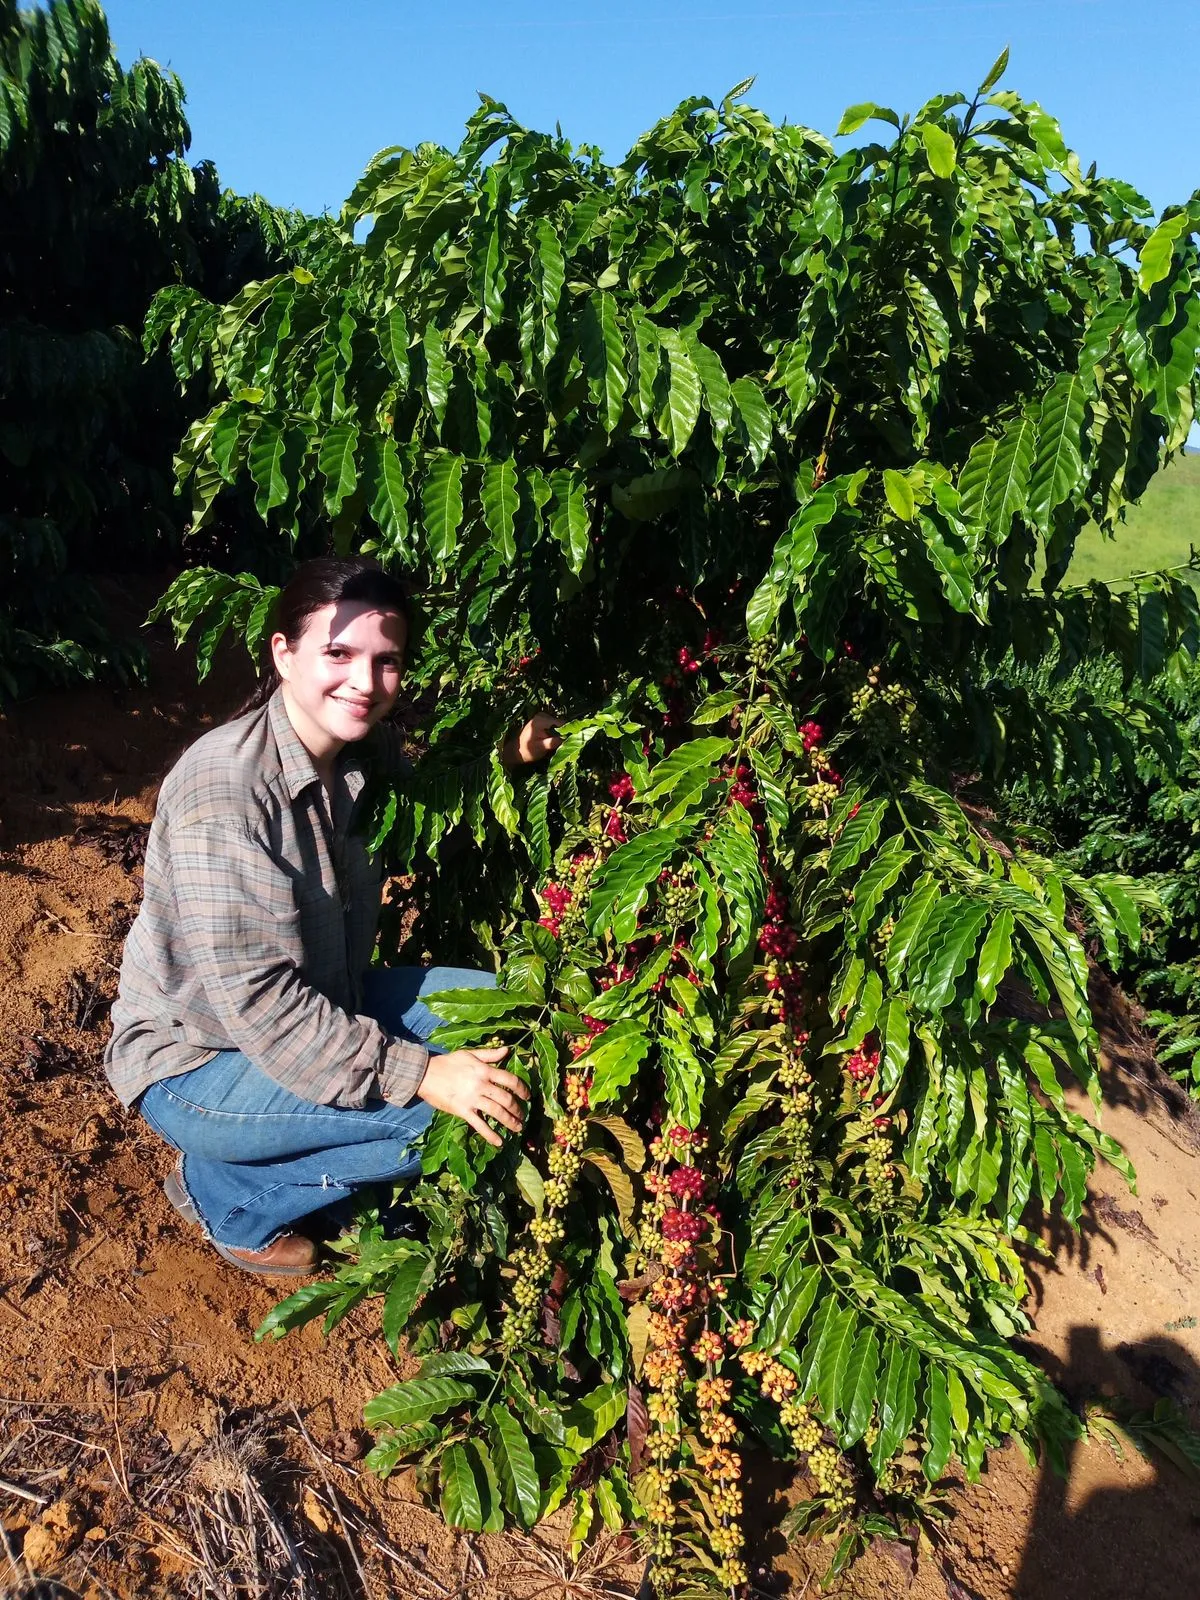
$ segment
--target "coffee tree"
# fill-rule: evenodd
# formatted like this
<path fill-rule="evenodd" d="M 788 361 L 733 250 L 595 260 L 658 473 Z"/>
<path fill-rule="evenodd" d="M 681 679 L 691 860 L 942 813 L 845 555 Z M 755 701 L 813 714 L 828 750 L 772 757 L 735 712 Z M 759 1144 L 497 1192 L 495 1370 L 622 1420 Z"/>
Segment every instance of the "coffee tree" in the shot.
<path fill-rule="evenodd" d="M 0 0 L 0 542 L 0 704 L 40 685 L 140 671 L 140 654 L 111 636 L 90 575 L 162 562 L 177 551 L 180 517 L 171 493 L 173 448 L 196 407 L 178 394 L 166 359 L 144 363 L 137 338 L 151 298 L 165 286 L 187 283 L 225 300 L 246 282 L 297 258 L 302 234 L 321 225 L 222 190 L 212 163 L 189 164 L 183 85 L 174 74 L 143 58 L 124 69 L 116 58 L 104 13 L 95 0 L 57 0 L 37 8 Z"/>
<path fill-rule="evenodd" d="M 442 997 L 446 1045 L 506 1042 L 534 1091 L 524 1138 L 493 1152 L 454 1119 L 434 1121 L 404 1231 L 365 1219 L 334 1278 L 302 1289 L 266 1320 L 264 1335 L 383 1296 L 383 1335 L 421 1368 L 369 1404 L 378 1470 L 412 1461 L 453 1526 L 530 1525 L 568 1501 L 578 1542 L 594 1523 L 643 1525 L 661 1590 L 743 1585 L 741 1452 L 762 1445 L 804 1466 L 813 1490 L 790 1524 L 830 1536 L 837 1568 L 897 1517 L 919 1516 L 954 1455 L 970 1475 L 1006 1435 L 1056 1456 L 1076 1422 L 1037 1367 L 1019 1353 L 1028 1223 L 1054 1204 L 1077 1221 L 1097 1156 L 1129 1169 L 1067 1084 L 1099 1101 L 1082 918 L 1112 953 L 1139 938 L 1139 890 L 1120 876 L 1083 877 L 1024 847 L 986 808 L 999 777 L 1100 773 L 1173 735 L 1141 685 L 1197 640 L 1193 592 L 1169 577 L 1064 588 L 1074 538 L 1090 518 L 1109 531 L 1192 422 L 1200 325 L 1195 201 L 1156 224 L 1133 189 L 1084 171 L 1045 111 L 998 87 L 1002 61 L 974 96 L 940 95 L 909 120 L 874 104 L 850 109 L 838 133 L 878 126 L 882 138 L 842 148 L 727 99 L 686 101 L 611 167 L 595 151 L 527 130 L 486 99 L 459 149 L 384 150 L 346 203 L 343 244 L 315 267 L 252 286 L 226 307 L 176 298 L 160 327 L 208 365 L 216 403 L 186 440 L 178 464 L 201 524 L 245 480 L 281 536 L 324 526 L 331 548 L 366 550 L 418 579 L 423 616 L 411 663 L 429 748 L 414 780 L 379 801 L 378 841 L 393 871 L 415 873 L 419 914 L 403 953 L 496 962 L 502 986 Z M 205 657 L 228 626 L 262 639 L 271 589 L 196 569 L 163 599 L 180 635 L 199 626 Z M 544 770 L 513 778 L 491 753 L 516 716 L 540 703 L 564 713 L 563 743 Z M 1100 651 L 1120 665 L 1103 696 L 1073 669 Z M 395 955 L 402 925 L 389 908 L 382 951 Z"/>

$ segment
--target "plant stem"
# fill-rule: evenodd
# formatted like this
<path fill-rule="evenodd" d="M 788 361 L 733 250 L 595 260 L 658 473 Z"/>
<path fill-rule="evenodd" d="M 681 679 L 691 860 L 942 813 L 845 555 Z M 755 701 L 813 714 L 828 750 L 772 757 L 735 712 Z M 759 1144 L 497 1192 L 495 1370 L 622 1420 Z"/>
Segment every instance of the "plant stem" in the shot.
<path fill-rule="evenodd" d="M 832 446 L 835 422 L 840 404 L 841 396 L 835 392 L 832 398 L 821 449 L 816 462 L 813 480 L 813 490 L 819 489 L 824 482 L 827 474 L 829 454 Z"/>

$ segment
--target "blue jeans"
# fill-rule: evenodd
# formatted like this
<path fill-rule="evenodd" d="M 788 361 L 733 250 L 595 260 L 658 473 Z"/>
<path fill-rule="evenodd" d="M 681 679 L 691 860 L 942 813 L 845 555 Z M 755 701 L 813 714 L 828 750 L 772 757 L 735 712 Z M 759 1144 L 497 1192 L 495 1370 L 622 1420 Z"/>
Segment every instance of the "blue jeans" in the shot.
<path fill-rule="evenodd" d="M 300 1218 L 333 1203 L 358 1186 L 415 1177 L 420 1167 L 420 1142 L 433 1116 L 432 1107 L 418 1098 L 403 1107 L 380 1101 L 360 1110 L 304 1101 L 259 1070 L 239 1051 L 223 1051 L 199 1067 L 151 1085 L 137 1105 L 146 1122 L 182 1155 L 183 1184 L 209 1237 L 231 1248 L 261 1249 Z M 440 1022 L 421 997 L 444 989 L 493 986 L 495 975 L 469 968 L 371 968 L 364 981 L 364 1011 L 395 1037 L 427 1042 Z"/>

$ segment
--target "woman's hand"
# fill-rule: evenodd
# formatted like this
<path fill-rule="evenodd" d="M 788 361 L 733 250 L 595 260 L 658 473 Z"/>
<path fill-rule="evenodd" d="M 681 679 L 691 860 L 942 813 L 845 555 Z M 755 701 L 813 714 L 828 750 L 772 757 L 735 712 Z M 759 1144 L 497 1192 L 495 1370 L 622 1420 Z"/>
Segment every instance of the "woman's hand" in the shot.
<path fill-rule="evenodd" d="M 551 754 L 562 742 L 557 730 L 557 717 L 548 711 L 539 711 L 514 735 L 507 740 L 501 750 L 501 762 L 508 768 L 537 761 Z"/>
<path fill-rule="evenodd" d="M 499 1147 L 504 1140 L 483 1119 L 488 1115 L 515 1133 L 523 1127 L 522 1102 L 529 1099 L 528 1090 L 517 1076 L 496 1066 L 509 1053 L 506 1047 L 464 1050 L 430 1055 L 425 1076 L 416 1094 L 436 1109 L 458 1116 L 473 1128 L 491 1145 Z"/>

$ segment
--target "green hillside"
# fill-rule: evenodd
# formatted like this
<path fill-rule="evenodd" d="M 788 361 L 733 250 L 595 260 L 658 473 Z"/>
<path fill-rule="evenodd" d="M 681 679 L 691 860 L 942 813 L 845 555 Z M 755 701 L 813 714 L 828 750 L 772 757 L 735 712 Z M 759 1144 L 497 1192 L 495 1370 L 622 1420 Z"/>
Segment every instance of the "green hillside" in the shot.
<path fill-rule="evenodd" d="M 1107 539 L 1093 526 L 1080 537 L 1067 581 L 1078 582 L 1094 579 L 1112 581 L 1140 571 L 1157 570 L 1187 562 L 1191 545 L 1200 549 L 1200 452 L 1178 457 L 1154 479 L 1141 502 L 1129 509 L 1126 522 L 1120 525 L 1114 538 Z"/>

